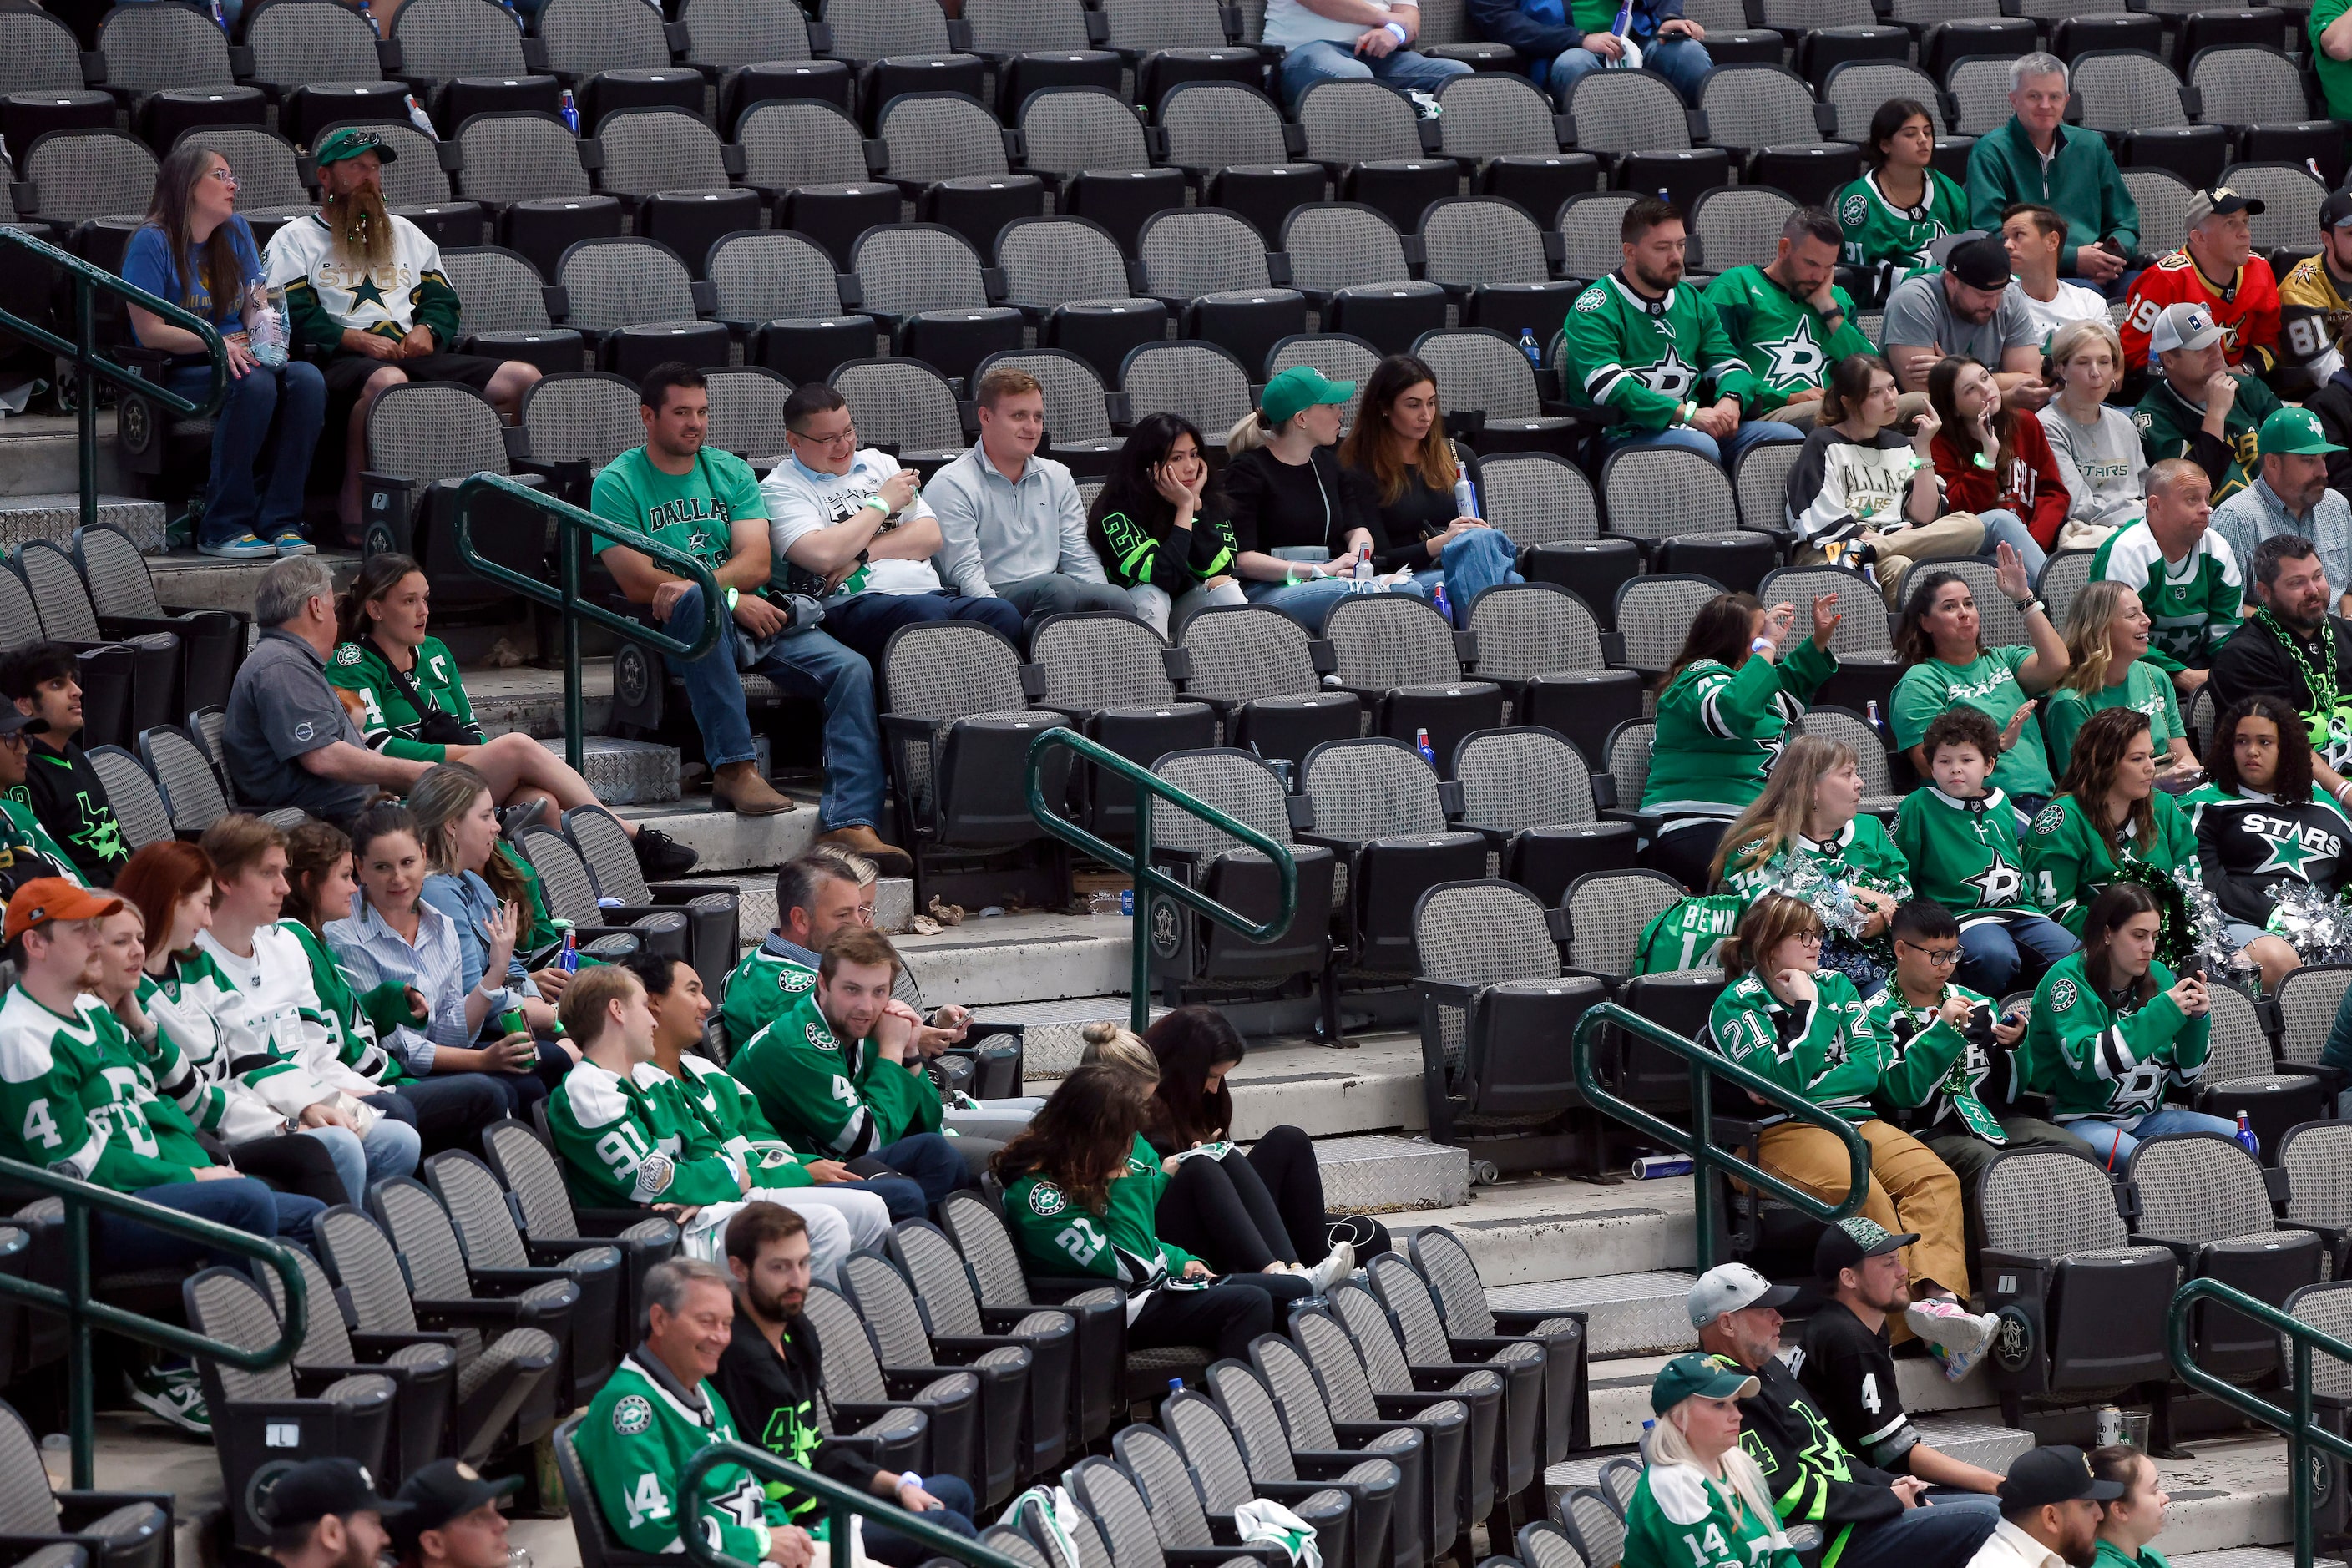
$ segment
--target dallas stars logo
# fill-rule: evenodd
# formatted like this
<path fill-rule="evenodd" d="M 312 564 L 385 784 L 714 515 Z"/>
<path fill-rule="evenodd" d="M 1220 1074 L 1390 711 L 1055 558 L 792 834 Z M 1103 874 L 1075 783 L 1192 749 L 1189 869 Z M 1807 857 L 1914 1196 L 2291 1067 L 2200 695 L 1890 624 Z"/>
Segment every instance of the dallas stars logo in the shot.
<path fill-rule="evenodd" d="M 1822 384 L 1826 366 L 1826 353 L 1812 336 L 1810 321 L 1800 316 L 1793 332 L 1780 341 L 1757 345 L 1770 356 L 1770 363 L 1764 378 L 1774 385 L 1812 386 Z"/>
<path fill-rule="evenodd" d="M 2291 828 L 2282 834 L 2263 834 L 2259 836 L 2269 845 L 2268 858 L 2255 868 L 2255 876 L 2276 870 L 2284 871 L 2308 881 L 2305 862 L 2318 852 L 2314 847 L 2304 843 L 2296 833 Z"/>
<path fill-rule="evenodd" d="M 371 274 L 362 278 L 352 286 L 352 308 L 355 311 L 360 305 L 372 302 L 381 309 L 388 311 L 389 307 L 381 287 Z"/>
<path fill-rule="evenodd" d="M 1669 343 L 1664 357 L 1651 365 L 1635 373 L 1639 380 L 1655 391 L 1681 399 L 1685 397 L 1698 380 L 1697 369 L 1680 357 L 1677 347 Z"/>
<path fill-rule="evenodd" d="M 2014 902 L 2021 897 L 2024 888 L 2024 878 L 2021 869 L 2010 864 L 1996 850 L 1990 862 L 1977 876 L 1962 879 L 1963 884 L 1978 889 L 1979 908 L 1995 908 Z"/>

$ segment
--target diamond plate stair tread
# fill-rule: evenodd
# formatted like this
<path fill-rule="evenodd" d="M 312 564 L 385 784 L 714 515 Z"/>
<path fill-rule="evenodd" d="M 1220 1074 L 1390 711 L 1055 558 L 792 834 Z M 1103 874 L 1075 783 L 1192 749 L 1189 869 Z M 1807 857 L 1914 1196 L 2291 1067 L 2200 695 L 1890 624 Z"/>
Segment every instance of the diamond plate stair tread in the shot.
<path fill-rule="evenodd" d="M 1469 1201 L 1468 1155 L 1465 1149 L 1381 1134 L 1368 1134 L 1318 1140 L 1314 1146 L 1324 1189 L 1326 1208 L 1334 1213 L 1388 1213 L 1458 1206 Z"/>
<path fill-rule="evenodd" d="M 1685 1302 L 1694 1277 L 1680 1273 L 1658 1271 L 1488 1288 L 1488 1302 L 1493 1310 L 1523 1312 L 1581 1310 L 1587 1313 L 1590 1352 L 1593 1357 L 1668 1354 L 1697 1347 Z"/>
<path fill-rule="evenodd" d="M 1091 1023 L 1107 1020 L 1125 1026 L 1131 1021 L 1131 1003 L 1126 996 L 1108 995 L 983 1006 L 974 1013 L 981 1021 L 1024 1024 L 1024 1070 L 1026 1080 L 1063 1077 L 1077 1067 L 1084 1046 L 1081 1031 Z M 1155 1021 L 1167 1013 L 1166 1007 L 1153 1006 L 1150 1016 Z"/>
<path fill-rule="evenodd" d="M 2032 1433 L 2000 1426 L 1965 1421 L 1921 1419 L 1913 1424 L 1925 1443 L 1947 1456 L 2005 1476 L 2015 1458 L 2035 1447 Z"/>
<path fill-rule="evenodd" d="M 583 739 L 581 773 L 601 801 L 610 805 L 640 805 L 678 801 L 681 758 L 677 748 L 656 742 L 602 736 L 589 736 Z M 541 740 L 541 744 L 559 757 L 563 754 L 565 742 L 560 740 Z"/>
<path fill-rule="evenodd" d="M 2292 1548 L 2246 1546 L 2191 1553 L 2168 1559 L 2176 1568 L 2294 1568 L 2295 1555 Z M 2345 1568 L 2344 1558 L 2318 1556 L 2314 1559 L 2314 1568 Z"/>
<path fill-rule="evenodd" d="M 0 544 L 11 548 L 37 538 L 67 543 L 80 522 L 79 494 L 72 492 L 47 492 L 0 496 Z M 101 494 L 98 498 L 97 521 L 120 528 L 145 552 L 161 550 L 167 512 L 163 503 L 132 497 Z"/>

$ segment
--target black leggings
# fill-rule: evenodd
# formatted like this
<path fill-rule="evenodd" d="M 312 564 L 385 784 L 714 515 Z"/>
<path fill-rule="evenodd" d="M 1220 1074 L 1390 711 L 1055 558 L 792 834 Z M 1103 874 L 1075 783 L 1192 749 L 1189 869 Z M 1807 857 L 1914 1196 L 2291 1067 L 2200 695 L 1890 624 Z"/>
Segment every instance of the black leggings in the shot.
<path fill-rule="evenodd" d="M 1127 1343 L 1131 1350 L 1194 1346 L 1219 1357 L 1247 1361 L 1250 1343 L 1260 1335 L 1276 1331 L 1278 1318 L 1286 1323 L 1288 1306 L 1311 1292 L 1312 1283 L 1300 1276 L 1237 1273 L 1202 1288 L 1183 1289 L 1172 1283 L 1155 1290 L 1129 1328 Z M 1192 1160 L 1187 1165 L 1209 1163 Z"/>
<path fill-rule="evenodd" d="M 1156 1217 L 1158 1233 L 1225 1273 L 1256 1274 L 1274 1262 L 1319 1264 L 1332 1250 L 1322 1185 L 1311 1139 L 1296 1126 L 1272 1128 L 1241 1159 L 1196 1157 L 1183 1161 L 1160 1198 Z M 1372 1221 L 1358 1219 L 1358 1254 L 1364 1258 L 1388 1249 L 1387 1232 Z"/>
<path fill-rule="evenodd" d="M 300 1133 L 284 1133 L 230 1145 L 228 1153 L 240 1173 L 258 1178 L 274 1190 L 316 1199 L 331 1206 L 348 1204 L 351 1198 L 326 1143 Z"/>
<path fill-rule="evenodd" d="M 1654 838 L 1639 858 L 1640 866 L 1669 875 L 1695 893 L 1706 892 L 1713 858 L 1729 825 L 1728 819 L 1680 818 Z"/>

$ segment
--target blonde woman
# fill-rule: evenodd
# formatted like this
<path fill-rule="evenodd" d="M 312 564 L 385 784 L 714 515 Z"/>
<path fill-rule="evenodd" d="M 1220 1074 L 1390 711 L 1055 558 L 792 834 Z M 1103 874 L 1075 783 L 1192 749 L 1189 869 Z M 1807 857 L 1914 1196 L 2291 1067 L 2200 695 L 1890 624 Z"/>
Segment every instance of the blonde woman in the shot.
<path fill-rule="evenodd" d="M 507 1005 L 520 1006 L 532 1029 L 546 1029 L 555 1022 L 555 1007 L 547 992 L 558 998 L 568 973 L 550 966 L 546 988 L 528 971 L 522 954 L 510 952 L 500 973 L 486 973 L 492 928 L 503 910 L 523 912 L 531 909 L 528 882 L 504 852 L 495 797 L 486 778 L 467 763 L 444 763 L 428 771 L 413 787 L 408 802 L 428 871 L 420 892 L 421 900 L 446 917 L 454 927 L 462 961 L 461 983 L 468 993 L 485 982 L 510 992 Z"/>
<path fill-rule="evenodd" d="M 1796 1568 L 1799 1559 L 1792 1543 L 1781 1531 L 1764 1477 L 1756 1463 L 1740 1447 L 1741 1400 L 1759 1391 L 1758 1378 L 1696 1352 L 1670 1360 L 1654 1378 L 1651 1402 L 1657 1419 L 1647 1438 L 1647 1465 L 1627 1505 L 1624 1568 Z"/>
<path fill-rule="evenodd" d="M 2189 745 L 2171 682 L 2163 671 L 2143 660 L 2149 645 L 2150 618 L 2137 594 L 2125 583 L 2104 581 L 2087 584 L 2074 600 L 2065 630 L 2070 667 L 2047 702 L 2042 727 L 2053 773 L 2064 773 L 2075 733 L 2093 712 L 2118 707 L 2130 708 L 2149 717 L 2158 773 L 2169 780 L 2189 781 L 2200 772 Z"/>
<path fill-rule="evenodd" d="M 2048 355 L 2061 380 L 2057 395 L 2038 415 L 2071 502 L 2055 543 L 2060 550 L 2095 548 L 2113 531 L 2145 516 L 2147 458 L 2129 413 L 2106 402 L 2123 379 L 2124 359 L 2118 333 L 2105 320 L 2089 320 L 2063 326 L 2052 338 Z"/>

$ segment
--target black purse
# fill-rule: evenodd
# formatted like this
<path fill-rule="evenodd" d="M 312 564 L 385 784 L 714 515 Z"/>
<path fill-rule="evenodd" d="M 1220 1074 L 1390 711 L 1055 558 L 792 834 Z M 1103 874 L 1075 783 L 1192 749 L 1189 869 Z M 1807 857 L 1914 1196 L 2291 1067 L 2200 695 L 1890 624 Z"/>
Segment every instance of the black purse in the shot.
<path fill-rule="evenodd" d="M 392 665 L 388 659 L 384 662 L 395 683 L 411 707 L 419 715 L 416 739 L 423 743 L 446 746 L 482 744 L 485 737 L 478 729 L 440 710 L 423 700 L 408 675 Z"/>

